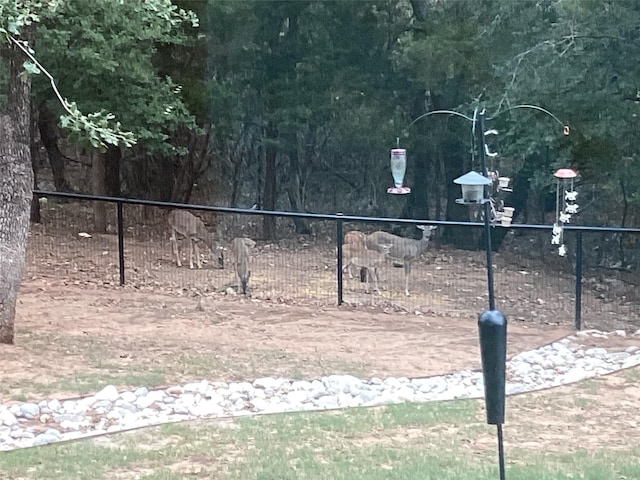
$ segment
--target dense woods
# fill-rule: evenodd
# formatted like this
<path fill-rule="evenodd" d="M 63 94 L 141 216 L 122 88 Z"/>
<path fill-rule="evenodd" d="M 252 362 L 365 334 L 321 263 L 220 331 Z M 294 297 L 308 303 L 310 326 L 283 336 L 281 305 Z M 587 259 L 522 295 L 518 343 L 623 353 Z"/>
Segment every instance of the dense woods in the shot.
<path fill-rule="evenodd" d="M 635 136 L 639 101 L 635 59 L 640 8 L 635 1 L 594 2 L 585 0 L 513 1 L 472 0 L 286 1 L 227 1 L 121 2 L 76 0 L 57 2 L 57 8 L 34 24 L 36 56 L 54 77 L 61 91 L 84 112 L 107 111 L 137 139 L 133 148 L 111 145 L 102 152 L 89 152 L 91 144 L 80 133 L 60 128 L 59 115 L 64 113 L 44 75 L 33 76 L 32 112 L 36 145 L 45 148 L 57 189 L 214 204 L 300 211 L 339 211 L 356 214 L 379 214 L 419 218 L 464 219 L 468 213 L 450 201 L 458 194 L 450 180 L 476 166 L 470 125 L 454 117 L 435 116 L 409 126 L 414 118 L 430 110 L 453 109 L 471 116 L 477 107 L 493 115 L 519 103 L 543 106 L 571 126 L 572 135 L 565 139 L 557 124 L 543 114 L 522 110 L 500 116 L 490 126 L 499 130 L 499 154 L 493 166 L 518 180 L 519 193 L 541 212 L 553 180 L 550 174 L 558 166 L 576 167 L 590 197 L 581 222 L 635 225 L 639 182 Z M 391 182 L 388 161 L 389 150 L 399 144 L 408 149 L 407 181 L 415 192 L 409 197 L 388 197 L 384 191 Z M 65 175 L 65 163 L 92 160 L 105 172 L 93 185 L 72 185 Z M 607 201 L 624 206 L 615 213 L 600 211 Z M 544 222 L 544 216 L 531 213 L 524 221 Z M 146 5 L 165 9 L 168 22 Z M 309 227 L 300 222 L 298 231 L 304 233 Z"/>
<path fill-rule="evenodd" d="M 270 209 L 457 220 L 468 220 L 468 211 L 453 201 L 459 193 L 452 179 L 479 165 L 470 122 L 442 114 L 411 122 L 431 110 L 451 109 L 468 115 L 485 108 L 490 117 L 520 103 L 546 108 L 572 128 L 570 137 L 550 117 L 532 110 L 513 110 L 489 122 L 499 133 L 491 167 L 515 179 L 516 222 L 550 223 L 544 212 L 553 212 L 555 186 L 552 171 L 569 166 L 580 172 L 581 209 L 580 224 L 638 226 L 640 199 L 640 143 L 636 142 L 640 101 L 638 51 L 640 47 L 640 3 L 634 0 L 460 0 L 282 1 L 246 0 L 81 0 L 29 1 L 0 0 L 2 42 L 0 56 L 4 143 L 0 163 L 0 272 L 10 285 L 0 284 L 0 301 L 13 298 L 21 266 L 4 258 L 23 258 L 32 168 L 36 172 L 35 185 L 62 190 L 139 198 Z M 390 196 L 389 150 L 399 145 L 409 151 L 406 182 L 414 188 L 410 196 Z M 67 174 L 69 166 L 81 164 L 92 173 L 82 181 Z M 262 234 L 266 240 L 275 237 L 275 217 L 265 217 Z M 37 185 L 38 168 L 51 168 L 53 185 Z M 294 225 L 298 234 L 310 233 L 310 227 L 302 218 Z M 96 230 L 105 229 L 96 211 Z"/>

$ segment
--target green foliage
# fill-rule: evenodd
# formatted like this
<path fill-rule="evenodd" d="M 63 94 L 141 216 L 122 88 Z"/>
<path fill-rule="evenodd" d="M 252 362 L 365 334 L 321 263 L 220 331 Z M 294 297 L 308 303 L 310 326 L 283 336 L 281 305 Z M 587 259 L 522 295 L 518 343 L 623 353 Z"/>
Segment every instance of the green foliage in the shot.
<path fill-rule="evenodd" d="M 51 0 L 47 1 L 29 0 L 24 1 L 14 0 L 0 0 L 0 32 L 6 36 L 8 42 L 9 36 L 19 36 L 24 27 L 32 25 L 35 22 L 39 22 L 41 17 L 45 17 L 54 13 L 62 0 Z"/>
<path fill-rule="evenodd" d="M 570 137 L 563 136 L 560 125 L 540 112 L 516 110 L 488 122 L 500 131 L 498 167 L 514 175 L 526 164 L 534 188 L 542 195 L 554 181 L 550 174 L 558 166 L 573 166 L 581 172 L 581 182 L 592 183 L 640 208 L 640 180 L 626 172 L 640 161 L 637 142 L 640 101 L 640 66 L 635 60 L 640 54 L 640 6 L 636 0 L 460 0 L 447 2 L 382 0 L 364 2 L 276 1 L 106 0 L 0 1 L 1 32 L 18 40 L 22 27 L 38 23 L 36 45 L 42 65 L 28 59 L 24 75 L 50 72 L 66 95 L 73 93 L 73 102 L 61 122 L 72 131 L 71 139 L 103 147 L 114 142 L 130 144 L 135 137 L 143 150 L 171 157 L 183 153 L 175 133 L 212 124 L 217 152 L 233 155 L 251 154 L 248 176 L 258 177 L 264 146 L 276 146 L 282 163 L 293 152 L 300 154 L 300 173 L 321 189 L 329 173 L 360 188 L 371 183 L 383 191 L 380 178 L 389 178 L 387 153 L 399 136 L 422 162 L 419 174 L 411 161 L 408 170 L 414 184 L 448 183 L 434 177 L 439 171 L 451 177 L 451 159 L 471 152 L 470 130 L 464 121 L 430 119 L 407 129 L 416 115 L 435 108 L 449 108 L 471 115 L 476 107 L 486 107 L 489 117 L 516 104 L 534 104 L 548 109 L 572 127 Z M 53 100 L 44 75 L 35 75 L 35 91 L 39 101 Z M 415 17 L 412 6 L 421 3 L 425 16 Z M 276 129 L 276 138 L 264 138 L 267 125 Z M 283 170 L 280 175 L 285 182 L 291 172 Z M 79 111 L 104 112 L 84 116 Z"/>
<path fill-rule="evenodd" d="M 70 130 L 70 140 L 104 150 L 108 145 L 132 146 L 138 137 L 148 150 L 180 153 L 179 149 L 168 142 L 168 133 L 183 125 L 194 128 L 193 118 L 179 98 L 179 89 L 170 79 L 157 76 L 152 61 L 152 57 L 158 43 L 177 44 L 185 41 L 186 36 L 181 29 L 198 27 L 198 18 L 194 13 L 178 7 L 169 0 L 93 1 L 32 1 L 0 0 L 0 16 L 4 21 L 0 26 L 8 41 L 21 48 L 29 60 L 24 63 L 24 75 L 45 73 L 51 85 L 37 81 L 35 90 L 42 101 L 48 99 L 53 100 L 51 86 L 56 97 L 54 104 L 62 111 L 61 125 Z M 29 25 L 38 22 L 38 58 L 46 58 L 47 70 L 38 62 L 30 45 L 19 38 L 21 28 Z M 63 92 L 74 91 L 74 102 L 69 102 L 59 93 L 58 84 Z M 82 109 L 95 112 L 87 115 L 81 113 Z M 120 130 L 124 124 L 130 131 Z"/>
<path fill-rule="evenodd" d="M 56 13 L 60 3 L 55 1 L 45 2 L 33 1 L 22 2 L 3 0 L 0 4 L 0 18 L 5 18 L 5 23 L 0 25 L 0 32 L 4 34 L 8 43 L 21 50 L 28 59 L 23 64 L 24 69 L 20 76 L 24 80 L 27 76 L 43 73 L 48 77 L 52 88 L 61 106 L 68 114 L 61 118 L 63 125 L 71 129 L 74 136 L 80 141 L 85 141 L 96 148 L 105 149 L 107 144 L 131 146 L 136 142 L 132 133 L 121 131 L 119 122 L 113 122 L 115 116 L 103 111 L 87 115 L 83 115 L 74 103 L 70 103 L 60 95 L 54 79 L 48 71 L 43 68 L 35 57 L 34 52 L 28 42 L 18 39 L 21 29 L 40 21 L 40 12 L 45 19 Z"/>
<path fill-rule="evenodd" d="M 617 180 L 627 169 L 625 159 L 640 159 L 640 153 L 635 138 L 638 134 L 637 119 L 639 105 L 637 96 L 640 68 L 635 60 L 640 52 L 640 38 L 636 27 L 640 19 L 640 7 L 636 1 L 597 1 L 549 0 L 545 2 L 524 2 L 516 9 L 507 1 L 501 11 L 501 24 L 496 32 L 510 32 L 513 42 L 498 71 L 505 81 L 502 104 L 526 102 L 546 106 L 570 124 L 573 132 L 567 139 L 537 118 L 530 122 L 520 122 L 507 136 L 506 152 L 520 151 L 530 155 L 548 148 L 556 166 L 573 166 L 579 170 L 584 181 L 597 184 L 597 189 L 608 190 L 607 179 Z M 633 177 L 627 177 L 626 200 L 636 201 L 640 185 Z"/>
<path fill-rule="evenodd" d="M 70 131 L 69 140 L 81 144 L 89 145 L 94 148 L 103 150 L 108 145 L 120 145 L 131 146 L 136 143 L 133 133 L 129 132 L 123 132 L 120 130 L 121 122 L 113 122 L 115 115 L 104 111 L 104 110 L 84 116 L 79 110 L 74 102 L 68 105 L 70 114 L 61 116 L 61 126 Z"/>
<path fill-rule="evenodd" d="M 186 38 L 181 28 L 198 26 L 198 21 L 194 14 L 179 8 L 167 0 L 141 0 L 122 2 L 106 0 L 77 0 L 61 5 L 56 16 L 43 23 L 38 32 L 38 51 L 47 59 L 52 73 L 63 91 L 73 91 L 75 101 L 80 109 L 99 112 L 105 110 L 110 112 L 135 136 L 146 150 L 167 153 L 180 153 L 179 149 L 170 143 L 169 134 L 180 126 L 195 127 L 194 120 L 180 98 L 180 87 L 176 86 L 169 77 L 163 78 L 157 75 L 152 59 L 159 43 L 182 43 Z M 64 126 L 72 128 L 72 140 L 81 139 L 80 121 L 66 117 L 61 120 Z M 36 84 L 37 95 L 44 100 L 49 92 L 44 85 Z M 106 144 L 125 139 L 120 135 L 102 137 L 102 142 Z M 92 145 L 96 144 L 98 137 L 90 132 L 85 139 Z M 98 113 L 93 119 L 103 124 L 108 117 Z"/>

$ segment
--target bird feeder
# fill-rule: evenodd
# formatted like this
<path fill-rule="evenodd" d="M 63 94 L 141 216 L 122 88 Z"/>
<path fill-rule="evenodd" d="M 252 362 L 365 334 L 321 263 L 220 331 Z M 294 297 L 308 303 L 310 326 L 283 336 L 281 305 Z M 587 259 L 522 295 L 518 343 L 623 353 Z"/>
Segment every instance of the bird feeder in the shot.
<path fill-rule="evenodd" d="M 576 201 L 578 192 L 574 190 L 574 180 L 578 174 L 572 169 L 563 168 L 556 171 L 553 175 L 557 178 L 556 185 L 556 218 L 553 226 L 551 243 L 558 246 L 558 255 L 565 256 L 567 251 L 563 239 L 563 227 L 565 223 L 570 223 L 572 215 L 577 213 L 579 207 Z"/>
<path fill-rule="evenodd" d="M 391 170 L 394 182 L 394 186 L 387 189 L 387 193 L 392 194 L 407 194 L 411 192 L 411 188 L 403 185 L 404 183 L 404 178 L 406 171 L 406 149 L 396 148 L 391 150 L 390 163 Z"/>
<path fill-rule="evenodd" d="M 481 204 L 488 200 L 485 195 L 485 187 L 492 184 L 491 180 L 484 176 L 476 172 L 472 171 L 454 180 L 454 183 L 461 185 L 462 195 L 462 199 L 456 199 L 456 203 L 467 205 Z"/>

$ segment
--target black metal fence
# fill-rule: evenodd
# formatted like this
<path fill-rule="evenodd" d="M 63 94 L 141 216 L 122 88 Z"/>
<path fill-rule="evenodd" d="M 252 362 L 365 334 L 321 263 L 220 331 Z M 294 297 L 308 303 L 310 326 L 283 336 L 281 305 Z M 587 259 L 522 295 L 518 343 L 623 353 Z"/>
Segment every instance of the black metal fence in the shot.
<path fill-rule="evenodd" d="M 481 237 L 483 224 L 474 223 L 283 212 L 182 204 L 42 191 L 34 191 L 42 206 L 42 222 L 32 226 L 28 251 L 28 275 L 35 277 L 62 277 L 76 284 L 99 284 L 191 294 L 233 294 L 237 283 L 232 264 L 221 270 L 210 261 L 201 269 L 177 268 L 172 256 L 164 212 L 170 209 L 186 209 L 198 212 L 208 226 L 218 225 L 223 246 L 236 237 L 259 237 L 259 217 L 270 215 L 279 218 L 280 242 L 259 242 L 252 253 L 251 295 L 258 300 L 325 305 L 344 304 L 362 308 L 381 308 L 388 312 L 433 314 L 455 319 L 476 317 L 487 305 L 486 263 L 483 250 L 458 250 L 439 243 L 437 237 L 412 269 L 409 298 L 404 295 L 404 269 L 389 267 L 381 270 L 381 293 L 365 294 L 359 279 L 342 274 L 341 248 L 343 233 L 353 229 L 372 231 L 388 226 L 436 225 L 440 232 L 452 226 L 463 235 Z M 495 228 L 507 231 L 500 252 L 494 256 L 494 277 L 497 307 L 513 321 L 574 325 L 578 330 L 584 326 L 606 329 L 640 329 L 640 295 L 637 288 L 640 278 L 635 261 L 640 258 L 640 229 L 606 228 L 567 226 L 565 236 L 570 249 L 567 257 L 558 257 L 550 243 L 551 225 L 516 225 Z M 93 202 L 103 202 L 116 208 L 107 209 L 107 234 L 91 234 L 93 223 Z M 294 217 L 306 219 L 311 224 L 314 235 L 296 236 L 290 224 Z M 608 252 L 626 248 L 625 263 L 613 262 Z M 618 236 L 614 243 L 602 239 Z"/>

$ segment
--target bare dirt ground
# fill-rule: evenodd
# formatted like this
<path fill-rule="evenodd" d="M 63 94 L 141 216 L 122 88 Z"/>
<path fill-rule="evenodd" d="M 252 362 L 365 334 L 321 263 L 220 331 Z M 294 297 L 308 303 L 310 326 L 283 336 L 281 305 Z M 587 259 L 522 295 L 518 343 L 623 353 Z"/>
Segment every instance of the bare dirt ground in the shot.
<path fill-rule="evenodd" d="M 276 244 L 259 244 L 252 254 L 251 296 L 233 294 L 234 276 L 229 262 L 223 271 L 206 264 L 202 271 L 176 267 L 171 260 L 166 234 L 159 228 L 128 227 L 125 237 L 126 286 L 118 286 L 117 238 L 114 234 L 79 236 L 86 222 L 65 211 L 32 229 L 25 278 L 18 300 L 16 345 L 0 345 L 0 404 L 47 398 L 69 398 L 98 390 L 110 383 L 122 388 L 141 386 L 158 387 L 202 379 L 230 381 L 270 376 L 312 378 L 327 374 L 348 373 L 363 377 L 407 376 L 419 377 L 480 368 L 476 316 L 487 304 L 484 254 L 433 248 L 415 265 L 410 299 L 402 294 L 402 269 L 388 268 L 382 272 L 382 294 L 365 296 L 360 283 L 345 276 L 345 305 L 336 307 L 335 254 L 329 239 L 314 243 L 302 238 Z M 508 398 L 506 444 L 511 462 L 519 462 L 517 451 L 566 452 L 597 449 L 626 448 L 640 440 L 636 411 L 640 391 L 637 387 L 638 369 L 557 389 Z M 537 347 L 573 333 L 573 286 L 570 275 L 547 275 L 525 261 L 511 262 L 496 255 L 496 290 L 499 306 L 509 317 L 508 356 Z M 619 328 L 637 330 L 633 311 L 618 313 L 600 309 L 586 315 L 590 325 L 608 331 Z M 623 349 L 639 340 L 613 336 L 583 340 L 589 345 Z M 494 450 L 496 438 L 490 432 L 468 445 L 473 455 Z M 398 430 L 393 444 L 412 438 L 422 426 Z"/>
<path fill-rule="evenodd" d="M 403 269 L 389 267 L 382 272 L 382 293 L 365 295 L 359 282 L 345 276 L 345 305 L 336 307 L 335 253 L 332 247 L 297 239 L 277 244 L 259 244 L 252 254 L 251 296 L 247 297 L 233 293 L 234 275 L 230 262 L 223 271 L 206 264 L 200 271 L 174 265 L 161 220 L 151 229 L 137 224 L 127 229 L 125 240 L 126 286 L 118 286 L 117 236 L 111 234 L 84 236 L 77 206 L 50 206 L 43 224 L 32 227 L 25 280 L 18 299 L 16 346 L 0 346 L 2 385 L 0 395 L 37 397 L 80 393 L 108 382 L 121 385 L 166 384 L 197 379 L 232 380 L 278 375 L 309 378 L 332 373 L 349 373 L 362 376 L 427 376 L 480 367 L 476 320 L 479 312 L 486 308 L 486 275 L 481 252 L 460 252 L 433 248 L 414 267 L 411 298 L 402 295 Z M 571 283 L 564 276 L 543 276 L 527 265 L 508 265 L 496 256 L 496 288 L 499 306 L 509 317 L 509 356 L 554 341 L 572 332 Z M 610 317 L 607 330 L 629 325 Z M 628 341 L 618 337 L 618 346 L 626 346 Z"/>

